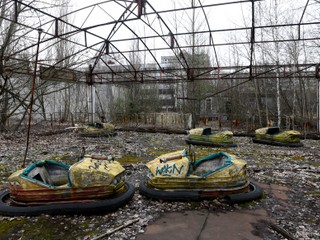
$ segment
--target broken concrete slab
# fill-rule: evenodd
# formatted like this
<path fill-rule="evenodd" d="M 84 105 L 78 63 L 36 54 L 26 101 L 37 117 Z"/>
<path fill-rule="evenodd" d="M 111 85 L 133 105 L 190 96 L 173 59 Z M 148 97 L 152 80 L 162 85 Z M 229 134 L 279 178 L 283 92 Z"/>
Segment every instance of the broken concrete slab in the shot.
<path fill-rule="evenodd" d="M 196 240 L 194 239 L 204 240 L 215 239 L 221 239 L 236 240 L 243 239 L 258 240 L 263 239 L 256 227 L 258 225 L 262 222 L 268 220 L 268 216 L 266 211 L 262 209 L 255 210 L 241 210 L 232 212 L 220 213 L 205 211 L 192 211 L 180 212 L 166 213 L 159 219 L 152 224 L 148 225 L 144 234 L 137 236 L 137 240 L 145 240 L 149 239 L 156 240 L 176 240 L 180 239 L 187 240 Z"/>

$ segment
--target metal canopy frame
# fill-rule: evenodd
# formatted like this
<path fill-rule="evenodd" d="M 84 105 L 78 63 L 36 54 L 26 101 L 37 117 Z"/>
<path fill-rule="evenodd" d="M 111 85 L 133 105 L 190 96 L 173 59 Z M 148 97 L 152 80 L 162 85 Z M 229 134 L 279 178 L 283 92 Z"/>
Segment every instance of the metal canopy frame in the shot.
<path fill-rule="evenodd" d="M 283 72 L 279 78 L 289 78 L 298 73 L 306 79 L 316 77 L 311 74 L 318 63 L 319 59 L 308 59 L 308 61 L 291 63 L 285 60 L 265 63 L 257 60 L 256 49 L 266 48 L 270 45 L 289 43 L 302 44 L 313 44 L 315 49 L 320 39 L 320 35 L 311 31 L 320 29 L 320 22 L 315 18 L 310 18 L 309 8 L 320 5 L 319 1 L 305 0 L 296 11 L 299 16 L 295 22 L 278 22 L 271 19 L 271 23 L 265 24 L 258 24 L 257 5 L 276 0 L 222 0 L 218 3 L 206 0 L 182 0 L 166 8 L 155 0 L 115 0 L 97 1 L 71 11 L 66 11 L 56 15 L 41 2 L 16 0 L 1 1 L 1 6 L 15 14 L 1 17 L 7 24 L 14 22 L 21 31 L 21 38 L 13 38 L 11 45 L 17 45 L 10 51 L 2 52 L 2 59 L 5 69 L 9 69 L 10 73 L 23 74 L 31 74 L 29 69 L 14 68 L 20 62 L 27 62 L 34 64 L 37 44 L 36 35 L 38 29 L 42 29 L 42 37 L 40 41 L 39 66 L 69 70 L 77 73 L 77 81 L 91 84 L 126 83 L 136 82 L 147 83 L 163 82 L 168 83 L 176 83 L 177 81 L 212 80 L 230 79 L 242 72 L 241 79 L 247 81 L 266 78 L 271 69 L 291 69 L 290 74 Z M 227 7 L 241 9 L 245 12 L 246 24 L 234 24 L 234 27 L 219 27 L 219 23 L 212 23 L 212 15 L 218 9 Z M 246 49 L 248 53 L 247 60 L 238 65 L 228 63 L 222 60 L 231 48 Z M 210 63 L 206 66 L 198 66 L 188 59 L 190 49 L 203 49 L 210 57 Z M 174 17 L 189 16 L 194 12 L 201 20 L 202 27 L 186 29 L 186 26 L 175 26 L 182 23 L 183 18 L 174 24 Z M 63 41 L 73 51 L 65 52 L 63 57 L 52 59 L 46 57 L 48 51 L 55 51 Z M 170 56 L 174 59 L 175 65 L 168 67 L 159 61 L 159 56 Z M 292 35 L 282 35 L 270 37 L 263 35 L 272 32 L 278 32 L 293 31 Z M 205 40 L 190 43 L 184 40 L 200 35 Z M 106 19 L 93 16 L 98 9 Z M 221 38 L 227 36 L 237 36 L 229 39 Z M 111 15 L 116 7 L 118 12 Z M 77 21 L 68 20 L 77 17 Z M 40 69 L 36 72 L 40 76 Z M 288 10 L 292 10 L 288 4 Z M 225 20 L 220 18 L 221 22 Z"/>

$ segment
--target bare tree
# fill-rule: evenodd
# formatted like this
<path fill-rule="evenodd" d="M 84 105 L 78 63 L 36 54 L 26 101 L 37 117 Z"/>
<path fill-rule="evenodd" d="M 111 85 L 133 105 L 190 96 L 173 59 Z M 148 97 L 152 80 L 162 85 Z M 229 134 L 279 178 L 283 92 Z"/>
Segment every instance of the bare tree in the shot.
<path fill-rule="evenodd" d="M 21 4 L 17 3 L 16 7 L 16 11 L 8 10 L 8 1 L 3 1 L 1 6 L 0 17 L 1 21 L 0 22 L 1 39 L 0 56 L 0 75 L 1 73 L 0 83 L 0 132 L 6 129 L 8 125 L 8 120 L 10 116 L 12 116 L 18 107 L 22 106 L 26 108 L 28 106 L 23 102 L 26 98 L 21 90 L 25 85 L 24 79 L 28 81 L 28 77 L 22 79 L 19 77 L 22 81 L 18 81 L 18 79 L 13 77 L 13 71 L 17 68 L 22 67 L 21 64 L 22 64 L 28 67 L 28 61 L 22 62 L 12 61 L 6 57 L 9 52 L 19 44 L 19 40 L 15 39 L 16 33 L 19 29 L 14 21 L 4 21 L 5 18 L 17 19 L 21 11 Z"/>
<path fill-rule="evenodd" d="M 194 46 L 204 45 L 207 39 L 204 35 L 198 34 L 194 34 L 207 26 L 201 11 L 197 8 L 193 8 L 190 12 L 185 12 L 181 18 L 174 16 L 176 28 L 183 28 L 189 33 L 183 40 L 190 47 L 182 52 L 176 54 L 181 57 L 181 61 L 185 70 L 184 75 L 186 81 L 179 86 L 183 89 L 180 90 L 182 103 L 182 111 L 185 113 L 192 113 L 192 127 L 195 127 L 198 123 L 200 119 L 201 109 L 201 101 L 212 89 L 212 82 L 198 81 L 197 77 L 207 75 L 200 67 L 206 66 L 210 66 L 211 62 L 209 54 L 205 48 Z M 202 1 L 186 0 L 191 6 L 196 6 L 196 4 L 202 4 Z"/>

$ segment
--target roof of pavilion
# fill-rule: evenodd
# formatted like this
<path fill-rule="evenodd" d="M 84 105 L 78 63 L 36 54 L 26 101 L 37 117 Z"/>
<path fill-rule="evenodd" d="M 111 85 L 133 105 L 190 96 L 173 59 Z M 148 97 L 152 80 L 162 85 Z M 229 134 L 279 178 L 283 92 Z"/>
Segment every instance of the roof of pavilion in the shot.
<path fill-rule="evenodd" d="M 272 0 L 223 0 L 219 1 L 201 0 L 134 0 L 74 1 L 73 6 L 53 6 L 45 1 L 6 0 L 1 2 L 1 9 L 6 11 L 0 17 L 1 21 L 0 28 L 3 36 L 9 31 L 11 26 L 15 25 L 15 32 L 11 38 L 3 40 L 1 55 L 1 72 L 11 74 L 33 74 L 34 63 L 39 64 L 36 73 L 45 80 L 55 80 L 94 83 L 151 82 L 174 82 L 178 81 L 228 79 L 240 73 L 244 81 L 265 77 L 268 73 L 276 71 L 284 72 L 278 76 L 289 78 L 298 74 L 307 78 L 314 78 L 313 72 L 319 61 L 319 42 L 320 16 L 314 16 L 315 9 L 319 10 L 320 6 L 312 1 L 299 1 L 287 0 L 286 5 L 278 6 L 296 17 L 279 19 L 275 15 L 260 10 Z M 295 47 L 304 47 L 305 56 L 295 58 L 290 57 L 289 50 Z M 164 64 L 160 59 L 166 55 L 172 64 Z M 290 4 L 290 1 L 301 3 Z"/>

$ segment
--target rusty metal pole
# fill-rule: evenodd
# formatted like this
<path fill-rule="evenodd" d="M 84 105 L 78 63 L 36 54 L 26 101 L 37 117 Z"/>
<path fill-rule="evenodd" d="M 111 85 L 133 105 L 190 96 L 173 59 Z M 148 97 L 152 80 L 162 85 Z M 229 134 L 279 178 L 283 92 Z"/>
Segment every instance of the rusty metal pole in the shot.
<path fill-rule="evenodd" d="M 39 28 L 38 31 L 38 39 L 37 46 L 35 63 L 34 68 L 33 79 L 32 83 L 31 96 L 29 110 L 29 120 L 28 124 L 27 137 L 25 153 L 23 162 L 22 166 L 24 169 L 25 165 L 28 151 L 29 146 L 30 130 L 32 115 L 32 110 L 34 98 L 35 84 L 37 68 L 38 56 L 39 52 L 40 38 L 42 31 L 43 30 Z"/>

